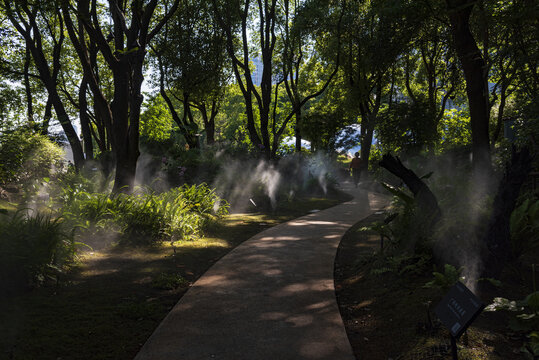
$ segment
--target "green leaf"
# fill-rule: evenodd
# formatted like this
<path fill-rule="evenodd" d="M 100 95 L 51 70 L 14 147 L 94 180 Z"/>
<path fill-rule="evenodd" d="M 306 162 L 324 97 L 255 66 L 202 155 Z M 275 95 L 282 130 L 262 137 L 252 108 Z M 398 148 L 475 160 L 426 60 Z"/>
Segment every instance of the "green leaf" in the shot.
<path fill-rule="evenodd" d="M 432 171 L 420 177 L 420 179 L 428 179 L 433 175 L 434 171 Z"/>
<path fill-rule="evenodd" d="M 524 321 L 516 317 L 515 318 L 511 318 L 509 321 L 509 326 L 511 330 L 519 332 L 522 331 L 526 332 L 532 330 L 532 326 L 533 326 L 532 322 L 526 321 Z"/>
<path fill-rule="evenodd" d="M 407 194 L 402 190 L 389 184 L 381 182 L 382 186 L 385 188 L 394 195 L 398 197 L 407 203 L 411 205 L 415 202 L 414 198 Z"/>
<path fill-rule="evenodd" d="M 519 307 L 516 301 L 500 297 L 495 297 L 497 298 L 494 298 L 492 303 L 485 308 L 485 311 L 496 311 L 500 310 L 515 311 L 519 311 L 523 309 L 522 307 Z"/>
<path fill-rule="evenodd" d="M 525 321 L 527 321 L 532 319 L 537 315 L 535 314 L 520 314 L 516 316 L 518 317 L 517 318 L 521 319 Z"/>
<path fill-rule="evenodd" d="M 481 278 L 477 280 L 480 281 L 486 281 L 493 285 L 494 286 L 500 288 L 498 287 L 502 287 L 502 282 L 499 280 L 492 278 Z"/>
<path fill-rule="evenodd" d="M 533 293 L 528 295 L 524 300 L 525 304 L 528 306 L 535 312 L 539 311 L 539 291 L 537 291 Z"/>

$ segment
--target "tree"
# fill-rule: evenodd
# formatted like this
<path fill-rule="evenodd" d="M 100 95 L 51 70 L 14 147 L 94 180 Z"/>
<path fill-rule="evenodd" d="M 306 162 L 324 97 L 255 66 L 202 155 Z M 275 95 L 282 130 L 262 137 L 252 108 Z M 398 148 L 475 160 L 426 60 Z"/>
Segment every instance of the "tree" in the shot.
<path fill-rule="evenodd" d="M 268 158 L 275 157 L 281 137 L 287 128 L 291 119 L 296 116 L 296 125 L 301 124 L 301 108 L 311 99 L 321 94 L 327 88 L 338 67 L 331 63 L 336 59 L 327 60 L 327 64 L 334 69 L 319 87 L 308 94 L 302 94 L 299 83 L 300 66 L 303 60 L 302 49 L 305 45 L 306 32 L 298 32 L 294 34 L 291 30 L 291 21 L 296 19 L 293 14 L 299 6 L 299 2 L 268 0 L 223 2 L 213 1 L 217 20 L 226 35 L 227 52 L 231 60 L 234 73 L 245 100 L 247 129 L 252 145 L 257 148 Z M 276 110 L 279 99 L 279 86 L 284 82 L 292 108 L 285 116 L 279 116 Z M 329 10 L 330 17 L 340 28 L 339 11 L 332 12 L 331 1 L 315 1 L 319 15 L 327 18 Z M 250 63 L 254 57 L 260 57 L 262 61 L 262 73 L 260 85 L 254 83 Z M 278 63 L 281 68 L 280 74 L 275 68 Z M 283 47 L 280 55 L 278 45 Z M 280 65 L 277 59 L 282 55 Z M 282 45 L 277 43 L 282 39 Z"/>
<path fill-rule="evenodd" d="M 110 126 L 112 135 L 111 142 L 116 168 L 113 192 L 132 191 L 134 182 L 137 160 L 139 156 L 139 123 L 142 100 L 141 87 L 144 79 L 143 70 L 146 53 L 150 42 L 162 28 L 171 17 L 178 7 L 179 0 L 175 0 L 168 10 L 162 14 L 159 19 L 155 19 L 158 0 L 147 1 L 135 0 L 129 2 L 122 0 L 109 0 L 108 4 L 112 26 L 110 36 L 111 45 L 103 32 L 103 24 L 97 13 L 97 0 L 92 0 L 92 7 L 89 0 L 84 0 L 80 1 L 76 12 L 78 19 L 82 23 L 90 38 L 94 40 L 98 48 L 112 72 L 114 84 L 114 92 L 110 108 L 112 119 Z M 65 10 L 75 11 L 71 6 L 67 10 L 64 5 Z"/>
<path fill-rule="evenodd" d="M 419 30 L 417 38 L 414 42 L 415 47 L 406 53 L 402 59 L 404 74 L 404 86 L 406 94 L 411 101 L 410 110 L 410 120 L 416 122 L 416 127 L 410 130 L 423 134 L 417 139 L 416 146 L 422 149 L 427 148 L 432 151 L 439 137 L 438 126 L 444 114 L 449 99 L 454 97 L 459 88 L 460 72 L 458 71 L 456 55 L 450 43 L 450 35 L 447 29 L 436 20 L 428 16 Z M 394 104 L 402 108 L 404 103 Z"/>
<path fill-rule="evenodd" d="M 182 1 L 179 10 L 156 39 L 156 44 L 153 48 L 153 54 L 157 65 L 159 76 L 158 82 L 161 95 L 165 100 L 174 119 L 190 147 L 198 147 L 198 127 L 194 119 L 192 108 L 197 109 L 201 115 L 205 129 L 207 144 L 215 143 L 215 121 L 223 94 L 223 89 L 228 77 L 226 69 L 227 63 L 222 60 L 226 57 L 224 35 L 214 20 L 210 1 Z M 178 114 L 174 100 L 182 104 L 183 114 Z"/>
<path fill-rule="evenodd" d="M 85 153 L 93 155 L 92 137 L 96 142 L 102 155 L 106 153 L 110 150 L 112 140 L 112 111 L 108 100 L 100 83 L 103 71 L 99 72 L 104 63 L 98 63 L 98 47 L 95 39 L 88 36 L 82 21 L 77 21 L 78 17 L 72 17 L 69 1 L 62 1 L 62 14 L 65 20 L 67 31 L 72 44 L 78 57 L 83 75 L 81 81 L 79 88 L 79 111 L 83 136 L 85 140 Z M 89 109 L 87 99 L 88 90 L 92 92 L 93 114 Z M 83 7 L 88 5 L 88 1 L 78 1 L 76 12 L 81 13 Z M 97 13 L 97 2 L 92 2 L 90 12 Z M 102 164 L 104 169 L 109 169 L 108 164 Z"/>
<path fill-rule="evenodd" d="M 327 16 L 327 3 L 319 1 L 307 1 L 300 6 L 300 1 L 283 1 L 284 20 L 280 38 L 282 42 L 282 54 L 281 58 L 282 68 L 281 74 L 289 100 L 292 106 L 292 110 L 284 120 L 278 131 L 273 133 L 273 155 L 278 147 L 278 142 L 291 118 L 295 116 L 295 146 L 296 152 L 301 152 L 302 132 L 302 109 L 308 101 L 321 95 L 328 87 L 339 70 L 340 44 L 340 36 L 343 11 L 339 11 L 336 16 Z M 325 40 L 323 34 L 329 30 L 336 34 L 337 40 L 334 51 L 335 57 L 327 62 L 325 67 L 316 67 L 316 71 L 311 71 L 314 63 L 324 62 L 322 58 L 316 55 L 317 42 Z"/>
<path fill-rule="evenodd" d="M 277 0 L 257 0 L 254 4 L 249 0 L 240 0 L 220 2 L 213 0 L 214 9 L 217 21 L 225 33 L 227 53 L 231 60 L 234 74 L 244 97 L 246 106 L 246 125 L 251 142 L 254 147 L 261 149 L 268 159 L 271 154 L 270 141 L 268 127 L 272 93 L 273 55 L 277 38 L 275 32 L 275 28 L 277 20 Z M 254 84 L 250 63 L 252 54 L 250 47 L 248 31 L 253 12 L 257 13 L 256 26 L 250 34 L 258 39 L 258 43 L 263 65 L 260 91 Z M 257 107 L 260 121 L 260 135 L 255 124 L 255 107 Z"/>
<path fill-rule="evenodd" d="M 474 7 L 477 2 L 473 0 L 446 0 L 448 15 L 450 22 L 454 45 L 463 70 L 466 83 L 466 89 L 471 118 L 473 166 L 477 173 L 491 172 L 491 165 L 489 134 L 489 95 L 487 83 L 487 69 L 485 61 L 470 29 L 470 17 Z"/>
<path fill-rule="evenodd" d="M 82 167 L 84 160 L 83 150 L 79 140 L 57 87 L 61 63 L 62 48 L 65 38 L 63 19 L 58 14 L 56 1 L 46 3 L 29 3 L 25 1 L 18 1 L 12 2 L 6 0 L 2 2 L 6 15 L 13 26 L 22 37 L 38 71 L 40 79 L 47 90 L 50 102 L 55 111 L 73 152 L 74 164 L 76 168 Z M 52 46 L 49 53 L 46 46 L 49 40 Z"/>
<path fill-rule="evenodd" d="M 347 30 L 344 36 L 342 48 L 343 69 L 347 87 L 349 92 L 350 106 L 361 118 L 361 158 L 369 160 L 374 131 L 378 114 L 381 108 L 383 98 L 392 91 L 386 87 L 391 78 L 392 66 L 401 54 L 406 50 L 411 40 L 415 35 L 421 22 L 421 8 L 415 3 L 371 2 L 364 2 L 360 0 L 354 0 L 349 3 L 343 22 L 343 28 Z"/>

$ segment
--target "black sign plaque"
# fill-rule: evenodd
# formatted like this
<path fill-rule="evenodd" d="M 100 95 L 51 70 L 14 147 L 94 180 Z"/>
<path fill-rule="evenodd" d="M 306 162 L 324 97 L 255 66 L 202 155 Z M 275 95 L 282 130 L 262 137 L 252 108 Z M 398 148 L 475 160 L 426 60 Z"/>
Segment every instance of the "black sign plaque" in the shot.
<path fill-rule="evenodd" d="M 435 313 L 442 322 L 449 330 L 453 338 L 458 339 L 467 328 L 481 312 L 485 306 L 465 285 L 458 281 L 449 291 L 441 301 L 435 308 Z"/>

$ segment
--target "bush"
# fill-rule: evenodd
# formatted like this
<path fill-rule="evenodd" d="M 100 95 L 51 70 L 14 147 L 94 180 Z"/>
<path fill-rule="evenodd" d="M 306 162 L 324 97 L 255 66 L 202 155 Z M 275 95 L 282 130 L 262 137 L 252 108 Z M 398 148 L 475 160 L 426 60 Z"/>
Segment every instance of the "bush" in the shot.
<path fill-rule="evenodd" d="M 31 216 L 27 216 L 22 210 L 11 214 L 0 215 L 0 283 L 2 287 L 6 286 L 9 289 L 40 285 L 48 278 L 57 279 L 58 274 L 62 272 L 63 268 L 72 261 L 75 255 L 75 245 L 72 235 L 64 231 L 61 218 L 54 218 L 50 215 L 46 215 L 37 212 Z"/>
<path fill-rule="evenodd" d="M 118 233 L 121 242 L 136 243 L 149 243 L 163 241 L 172 241 L 197 237 L 212 218 L 225 215 L 228 211 L 228 203 L 221 199 L 210 189 L 204 184 L 189 186 L 185 185 L 160 194 L 151 193 L 134 195 L 120 194 L 109 196 L 102 193 L 91 193 L 80 191 L 70 198 L 71 202 L 65 203 L 64 214 L 74 224 L 82 227 L 89 231 Z"/>
<path fill-rule="evenodd" d="M 517 258 L 521 255 L 539 246 L 539 200 L 529 196 L 524 199 L 520 205 L 515 208 L 510 217 L 510 230 L 512 245 L 513 257 Z"/>
<path fill-rule="evenodd" d="M 3 185 L 16 182 L 24 185 L 41 178 L 50 176 L 51 170 L 55 167 L 61 167 L 63 158 L 63 150 L 57 145 L 44 136 L 39 134 L 35 134 L 25 130 L 15 130 L 15 131 L 3 133 L 0 137 L 0 157 L 2 161 L 0 164 L 0 184 Z"/>

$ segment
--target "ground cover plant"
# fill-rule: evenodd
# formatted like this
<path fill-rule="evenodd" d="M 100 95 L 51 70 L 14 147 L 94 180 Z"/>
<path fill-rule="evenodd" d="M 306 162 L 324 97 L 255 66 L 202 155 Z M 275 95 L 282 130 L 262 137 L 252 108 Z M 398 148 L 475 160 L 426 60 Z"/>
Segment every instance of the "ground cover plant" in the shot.
<path fill-rule="evenodd" d="M 85 252 L 73 271 L 63 274 L 57 284 L 38 288 L 29 293 L 0 298 L 0 305 L 4 310 L 0 318 L 0 346 L 3 357 L 18 359 L 38 358 L 43 359 L 132 359 L 155 328 L 190 285 L 210 266 L 234 247 L 251 236 L 273 225 L 302 215 L 313 209 L 322 209 L 335 205 L 348 197 L 327 198 L 300 198 L 283 206 L 279 212 L 225 215 L 220 222 L 212 222 L 204 235 L 194 240 L 184 240 L 163 243 L 158 246 L 130 246 L 126 244 L 106 249 Z"/>
<path fill-rule="evenodd" d="M 244 214 L 229 214 L 229 203 L 206 184 L 185 184 L 158 192 L 142 185 L 131 194 L 110 192 L 107 180 L 92 172 L 80 174 L 67 170 L 37 182 L 21 198 L 21 204 L 3 201 L 0 228 L 2 236 L 2 285 L 5 290 L 0 297 L 0 304 L 6 311 L 2 313 L 0 331 L 2 355 L 15 359 L 36 358 L 51 359 L 64 358 L 83 359 L 132 358 L 158 324 L 187 289 L 213 263 L 244 240 L 270 226 L 338 203 L 349 198 L 330 184 L 325 190 L 317 184 L 319 178 L 307 179 L 308 186 L 299 185 L 297 193 L 290 194 L 291 182 L 275 193 L 276 203 L 263 199 L 271 194 L 265 190 L 269 183 L 256 178 L 253 193 L 243 192 L 249 205 Z M 247 200 L 256 198 L 257 204 Z"/>
<path fill-rule="evenodd" d="M 449 265 L 449 271 L 436 267 L 431 257 L 412 255 L 388 256 L 380 251 L 380 233 L 372 229 L 372 225 L 384 221 L 388 213 L 383 213 L 366 218 L 349 230 L 341 242 L 336 260 L 335 281 L 339 305 L 348 336 L 357 359 L 452 359 L 449 334 L 436 317 L 433 310 L 448 289 L 442 285 L 448 285 L 460 278 L 458 269 Z M 516 266 L 506 269 L 502 275 L 500 287 L 494 287 L 480 293 L 480 298 L 494 309 L 497 303 L 499 311 L 484 311 L 473 323 L 458 343 L 459 358 L 472 360 L 533 359 L 531 352 L 537 342 L 531 324 L 533 309 L 514 301 L 512 312 L 501 310 L 512 300 L 523 300 L 534 294 L 531 264 L 539 257 L 537 251 L 531 253 Z M 516 320 L 527 322 L 520 327 Z M 518 314 L 528 314 L 518 319 Z M 510 299 L 505 302 L 499 298 Z"/>
<path fill-rule="evenodd" d="M 536 2 L 527 0 L 319 1 L 138 0 L 122 1 L 0 1 L 0 281 L 9 284 L 0 295 L 19 296 L 1 315 L 0 326 L 7 324 L 0 355 L 24 357 L 18 345 L 31 338 L 33 358 L 45 353 L 47 340 L 64 355 L 80 338 L 117 331 L 129 338 L 129 329 L 120 326 L 120 319 L 130 319 L 129 326 L 155 324 L 154 313 L 171 307 L 164 292 L 175 298 L 193 278 L 184 268 L 195 274 L 216 258 L 231 244 L 207 238 L 214 231 L 227 233 L 230 212 L 247 213 L 263 224 L 323 205 L 327 196 L 340 199 L 334 188 L 347 165 L 334 166 L 335 158 L 357 151 L 377 181 L 369 190 L 388 191 L 396 198 L 383 220 L 362 226 L 376 231 L 384 245 L 383 255 L 371 258 L 358 270 L 383 282 L 416 288 L 422 283 L 432 285 L 417 292 L 423 297 L 434 296 L 435 286 L 463 276 L 471 287 L 479 276 L 508 281 L 499 292 L 500 304 L 515 302 L 522 329 L 516 336 L 531 357 L 536 351 L 537 333 L 527 330 L 536 316 L 534 292 L 512 289 L 511 270 L 523 277 L 528 271 L 521 267 L 538 250 L 538 194 L 518 191 L 530 173 L 538 181 L 539 91 Z M 61 319 L 71 319 L 79 335 L 69 337 L 54 316 L 65 309 Z M 113 316 L 119 321 L 85 330 L 118 305 L 122 310 Z M 138 339 L 107 350 L 119 357 L 133 353 Z M 80 347 L 79 353 L 89 354 L 100 346 L 97 342 Z M 137 296 L 140 283 L 154 289 Z M 508 308 L 500 305 L 492 316 L 504 315 Z M 58 326 L 43 333 L 40 327 L 48 323 Z M 94 309 L 79 297 L 103 306 Z"/>
<path fill-rule="evenodd" d="M 446 167 L 448 159 L 442 156 L 442 166 L 437 166 L 436 159 L 408 161 L 410 165 L 427 175 L 421 177 L 434 193 L 440 208 L 441 218 L 434 224 L 420 209 L 421 204 L 415 193 L 394 178 L 385 176 L 384 190 L 393 200 L 386 210 L 361 221 L 344 236 L 338 252 L 335 271 L 337 295 L 349 337 L 358 359 L 451 359 L 451 351 L 448 332 L 434 315 L 434 307 L 457 280 L 463 282 L 489 306 L 469 328 L 459 343 L 459 359 L 532 359 L 537 356 L 536 313 L 537 309 L 536 266 L 538 255 L 535 235 L 529 232 L 535 227 L 537 192 L 532 182 L 525 182 L 507 223 L 511 253 L 508 262 L 496 279 L 482 276 L 485 246 L 481 240 L 488 227 L 495 203 L 488 181 L 483 182 L 480 189 L 470 178 L 467 167 Z"/>

